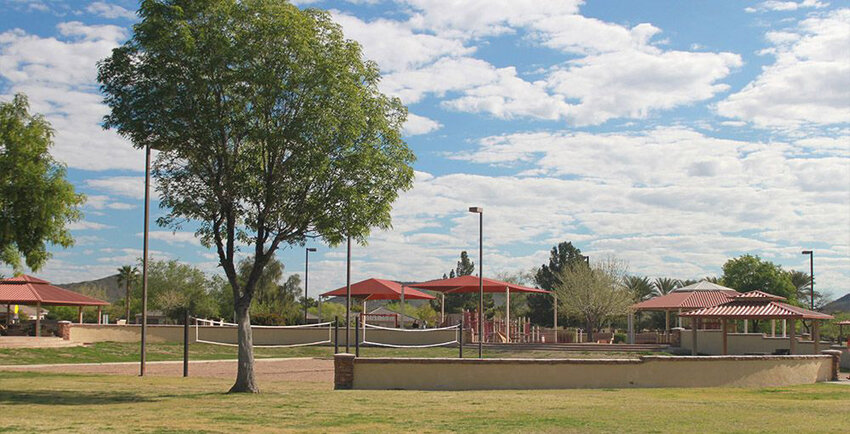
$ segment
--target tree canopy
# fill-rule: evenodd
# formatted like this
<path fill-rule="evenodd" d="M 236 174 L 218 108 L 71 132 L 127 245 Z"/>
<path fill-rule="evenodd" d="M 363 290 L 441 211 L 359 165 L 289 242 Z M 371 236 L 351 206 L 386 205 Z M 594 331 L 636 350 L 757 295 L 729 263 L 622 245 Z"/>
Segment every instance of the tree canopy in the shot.
<path fill-rule="evenodd" d="M 634 301 L 634 296 L 622 282 L 625 275 L 625 266 L 623 262 L 613 258 L 607 258 L 596 263 L 592 268 L 580 263 L 575 263 L 563 268 L 558 274 L 558 283 L 554 288 L 558 295 L 558 302 L 564 313 L 583 322 L 589 337 L 592 341 L 594 331 L 605 323 L 626 314 L 628 308 Z"/>
<path fill-rule="evenodd" d="M 51 256 L 47 249 L 48 244 L 58 245 L 66 248 L 73 245 L 73 239 L 67 225 L 81 218 L 80 207 L 84 201 L 84 196 L 76 193 L 73 186 L 66 180 L 65 166 L 54 159 L 49 152 L 53 144 L 53 130 L 43 116 L 30 113 L 27 97 L 22 94 L 16 94 L 11 102 L 0 102 L 0 216 L 0 262 L 11 265 L 17 272 L 22 270 L 22 259 L 31 270 L 38 271 Z"/>
<path fill-rule="evenodd" d="M 723 273 L 722 279 L 725 285 L 742 292 L 757 290 L 784 297 L 793 302 L 797 302 L 797 289 L 792 282 L 790 276 L 778 265 L 762 259 L 758 256 L 748 254 L 728 260 L 722 267 Z"/>
<path fill-rule="evenodd" d="M 363 60 L 360 45 L 345 38 L 328 13 L 314 9 L 302 10 L 286 2 L 271 0 L 143 0 L 132 38 L 99 64 L 99 81 L 110 111 L 104 122 L 138 146 L 160 150 L 153 169 L 166 215 L 157 222 L 176 228 L 186 221 L 199 222 L 197 234 L 206 245 L 214 247 L 233 294 L 239 333 L 238 372 L 232 391 L 258 391 L 253 374 L 253 356 L 249 309 L 262 271 L 280 246 L 302 244 L 308 236 L 319 236 L 334 246 L 349 237 L 364 243 L 372 228 L 389 228 L 391 205 L 400 191 L 412 187 L 414 155 L 400 136 L 407 110 L 397 98 L 388 98 L 378 91 L 379 72 L 375 63 Z M 255 258 L 247 280 L 240 281 L 236 258 L 241 245 Z"/>
<path fill-rule="evenodd" d="M 534 281 L 539 288 L 553 291 L 559 282 L 559 274 L 566 268 L 575 264 L 586 264 L 585 257 L 580 250 L 570 242 L 564 241 L 552 247 L 548 264 L 543 264 L 534 274 Z M 553 297 L 546 294 L 530 294 L 527 299 L 532 322 L 548 326 L 554 325 L 553 316 Z"/>

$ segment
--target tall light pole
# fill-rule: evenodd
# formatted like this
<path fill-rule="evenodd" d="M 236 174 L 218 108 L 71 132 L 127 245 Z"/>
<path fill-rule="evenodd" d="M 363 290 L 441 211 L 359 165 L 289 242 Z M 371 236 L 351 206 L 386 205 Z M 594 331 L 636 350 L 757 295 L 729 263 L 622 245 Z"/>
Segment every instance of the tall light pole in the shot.
<path fill-rule="evenodd" d="M 813 250 L 805 250 L 800 253 L 804 255 L 809 255 L 810 263 L 810 304 L 811 310 L 814 310 L 814 285 L 813 262 Z"/>
<path fill-rule="evenodd" d="M 151 149 L 149 145 L 146 145 L 145 150 L 146 154 L 145 163 L 145 183 L 144 206 L 143 250 L 142 287 L 142 315 L 141 334 L 140 369 L 140 376 L 144 376 L 146 368 L 146 339 L 147 317 L 147 302 L 148 296 L 147 292 L 148 280 L 148 265 L 149 243 L 149 207 L 150 185 L 150 169 Z"/>
<path fill-rule="evenodd" d="M 309 259 L 309 252 L 316 252 L 316 248 L 305 248 L 305 270 L 304 293 L 304 318 L 305 324 L 307 324 L 308 306 L 308 293 Z"/>
<path fill-rule="evenodd" d="M 483 207 L 470 207 L 469 212 L 479 214 L 479 266 L 479 301 L 478 324 L 478 357 L 483 358 L 483 318 L 484 314 L 483 301 Z"/>

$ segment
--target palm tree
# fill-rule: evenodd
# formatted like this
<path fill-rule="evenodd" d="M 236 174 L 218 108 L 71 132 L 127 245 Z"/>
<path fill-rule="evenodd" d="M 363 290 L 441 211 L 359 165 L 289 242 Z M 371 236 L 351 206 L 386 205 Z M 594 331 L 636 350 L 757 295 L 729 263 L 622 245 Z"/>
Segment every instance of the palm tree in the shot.
<path fill-rule="evenodd" d="M 117 279 L 119 285 L 124 284 L 125 286 L 125 300 L 126 320 L 129 325 L 130 321 L 130 286 L 138 280 L 139 276 L 139 268 L 128 265 L 126 265 L 118 268 L 118 274 Z"/>
<path fill-rule="evenodd" d="M 702 280 L 719 285 L 723 286 L 723 281 L 722 277 L 712 276 L 707 276 Z"/>
<path fill-rule="evenodd" d="M 791 270 L 787 273 L 796 290 L 797 297 L 798 301 L 808 304 L 810 297 L 811 280 L 809 274 L 807 273 L 795 270 Z"/>
<path fill-rule="evenodd" d="M 654 280 L 653 284 L 656 295 L 665 295 L 671 292 L 675 289 L 681 286 L 681 282 L 677 279 L 671 278 L 663 278 L 659 277 Z"/>
<path fill-rule="evenodd" d="M 648 277 L 642 276 L 627 276 L 623 279 L 625 285 L 635 297 L 637 301 L 645 300 L 651 297 L 654 293 L 653 286 Z"/>

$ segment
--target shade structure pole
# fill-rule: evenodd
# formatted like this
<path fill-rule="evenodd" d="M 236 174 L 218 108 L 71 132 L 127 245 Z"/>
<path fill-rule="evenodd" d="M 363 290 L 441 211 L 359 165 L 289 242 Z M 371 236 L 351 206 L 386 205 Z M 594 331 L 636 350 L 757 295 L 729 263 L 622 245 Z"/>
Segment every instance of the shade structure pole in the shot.
<path fill-rule="evenodd" d="M 345 343 L 346 349 L 346 353 L 350 353 L 350 321 L 351 299 L 351 282 L 350 278 L 351 270 L 351 236 L 348 234 L 347 241 L 347 248 L 346 271 L 346 331 Z"/>
<path fill-rule="evenodd" d="M 697 328 L 698 330 L 698 321 L 697 317 L 692 317 L 691 321 L 692 333 L 692 355 L 696 356 L 698 354 L 697 349 L 698 333 Z"/>
<path fill-rule="evenodd" d="M 787 337 L 787 319 L 783 319 L 782 322 L 782 338 Z"/>
<path fill-rule="evenodd" d="M 749 320 L 745 319 L 743 321 L 743 329 L 745 334 L 748 333 L 748 321 Z"/>
<path fill-rule="evenodd" d="M 510 287 L 506 287 L 506 335 L 507 343 L 511 343 L 510 326 Z"/>
<path fill-rule="evenodd" d="M 628 314 L 628 340 L 629 344 L 634 344 L 635 342 L 634 319 L 634 311 L 630 310 Z"/>
<path fill-rule="evenodd" d="M 78 308 L 78 322 L 79 324 L 83 324 L 83 308 L 84 307 L 80 306 Z"/>
<path fill-rule="evenodd" d="M 483 292 L 483 212 L 479 212 L 479 319 L 478 323 L 479 341 L 478 352 L 479 358 L 483 358 L 483 325 L 484 315 Z"/>
<path fill-rule="evenodd" d="M 98 306 L 97 309 L 97 323 L 98 325 L 102 324 L 102 306 Z"/>
<path fill-rule="evenodd" d="M 789 340 L 790 338 L 789 347 L 789 351 L 791 355 L 796 354 L 796 320 L 791 318 L 790 323 L 790 327 Z"/>
<path fill-rule="evenodd" d="M 552 292 L 553 296 L 553 326 L 556 332 L 556 337 L 557 335 L 558 323 L 558 300 L 557 295 L 554 291 Z M 555 341 L 557 342 L 557 336 Z"/>
<path fill-rule="evenodd" d="M 40 337 L 41 335 L 41 326 L 40 328 L 41 322 L 40 318 L 41 316 L 41 303 L 37 301 L 36 306 L 36 337 Z"/>
<path fill-rule="evenodd" d="M 819 354 L 819 343 L 820 339 L 819 326 L 819 321 L 816 319 L 812 319 L 812 329 L 813 347 L 815 355 Z"/>
<path fill-rule="evenodd" d="M 150 194 L 150 169 L 151 149 L 149 145 L 146 145 L 145 150 L 146 155 L 145 160 L 145 189 L 144 200 L 143 245 L 142 268 L 142 313 L 141 336 L 140 342 L 141 346 L 140 351 L 140 376 L 144 376 L 146 369 L 146 343 L 147 321 L 148 281 L 148 265 L 149 243 L 149 222 L 150 212 L 149 208 Z"/>
<path fill-rule="evenodd" d="M 728 355 L 728 346 L 727 325 L 727 321 L 726 317 L 721 319 L 722 341 L 722 355 Z"/>
<path fill-rule="evenodd" d="M 445 323 L 445 293 L 441 293 L 441 325 L 442 327 Z"/>
<path fill-rule="evenodd" d="M 771 337 L 776 337 L 776 321 L 775 319 L 771 319 Z"/>
<path fill-rule="evenodd" d="M 401 315 L 401 328 L 404 329 L 405 327 L 405 294 L 404 285 L 402 285 L 401 289 L 401 293 L 400 297 L 401 301 L 400 311 Z"/>

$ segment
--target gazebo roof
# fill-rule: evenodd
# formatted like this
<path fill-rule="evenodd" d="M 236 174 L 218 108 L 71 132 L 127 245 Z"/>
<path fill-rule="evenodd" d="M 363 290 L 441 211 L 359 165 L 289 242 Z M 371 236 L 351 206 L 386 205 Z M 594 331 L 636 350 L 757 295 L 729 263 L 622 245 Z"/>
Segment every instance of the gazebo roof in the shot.
<path fill-rule="evenodd" d="M 87 306 L 104 306 L 110 303 L 52 285 L 47 281 L 26 275 L 21 275 L 13 278 L 0 280 L 0 304 L 13 304 L 34 305 L 39 303 L 46 305 Z"/>
<path fill-rule="evenodd" d="M 733 297 L 728 301 L 721 304 L 696 310 L 682 314 L 683 317 L 718 318 L 745 319 L 815 319 L 822 320 L 835 318 L 830 315 L 787 304 L 780 301 L 785 299 L 781 297 L 759 291 L 752 291 Z"/>
<path fill-rule="evenodd" d="M 687 310 L 696 309 L 714 306 L 727 301 L 739 294 L 736 290 L 705 282 L 723 289 L 711 288 L 713 289 L 690 289 L 684 291 L 680 288 L 667 294 L 637 303 L 631 306 L 632 309 L 637 311 L 644 310 L 675 310 L 680 309 Z"/>

